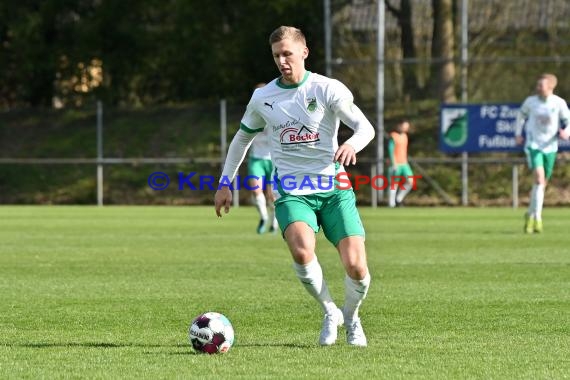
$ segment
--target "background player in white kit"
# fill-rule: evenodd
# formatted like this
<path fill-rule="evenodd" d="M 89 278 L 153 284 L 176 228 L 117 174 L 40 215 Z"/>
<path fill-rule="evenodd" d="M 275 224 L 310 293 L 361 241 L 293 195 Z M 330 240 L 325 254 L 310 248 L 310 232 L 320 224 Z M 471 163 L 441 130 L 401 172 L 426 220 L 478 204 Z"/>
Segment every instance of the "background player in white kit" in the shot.
<path fill-rule="evenodd" d="M 248 184 L 252 189 L 252 201 L 258 211 L 260 219 L 256 230 L 258 234 L 262 234 L 267 231 L 271 232 L 275 232 L 278 227 L 277 221 L 275 215 L 275 211 L 273 191 L 271 185 L 266 181 L 272 177 L 273 167 L 271 159 L 270 149 L 268 135 L 268 129 L 266 129 L 256 135 L 249 150 L 248 165 L 248 175 L 253 177 L 248 180 Z M 260 88 L 266 85 L 260 82 L 255 88 Z"/>
<path fill-rule="evenodd" d="M 357 209 L 353 190 L 340 190 L 330 180 L 344 171 L 343 165 L 356 164 L 356 153 L 363 149 L 374 137 L 374 128 L 354 103 L 352 94 L 341 82 L 307 71 L 304 63 L 309 53 L 303 33 L 298 28 L 281 26 L 272 33 L 269 40 L 274 60 L 282 76 L 255 91 L 248 105 L 239 130 L 230 144 L 218 191 L 215 195 L 216 214 L 221 217 L 221 208 L 229 212 L 232 196 L 226 181 L 233 179 L 254 136 L 265 128 L 269 129 L 272 156 L 277 189 L 275 202 L 277 219 L 292 256 L 297 276 L 306 289 L 320 304 L 325 314 L 319 339 L 320 345 L 333 345 L 337 339 L 337 328 L 343 324 L 347 330 L 347 343 L 356 346 L 367 346 L 367 340 L 359 318 L 359 308 L 368 291 L 370 280 L 364 242 L 364 230 Z M 321 228 L 329 241 L 337 248 L 345 270 L 345 301 L 342 310 L 337 307 L 330 294 L 315 252 L 316 234 Z M 354 135 L 339 147 L 337 137 L 340 120 L 354 130 Z"/>
<path fill-rule="evenodd" d="M 558 148 L 558 137 L 568 140 L 570 131 L 568 127 L 570 119 L 570 112 L 566 103 L 563 99 L 553 93 L 557 83 L 557 77 L 552 74 L 542 74 L 538 79 L 536 86 L 536 95 L 527 97 L 521 107 L 517 122 L 515 133 L 518 145 L 523 143 L 522 132 L 526 122 L 526 135 L 525 150 L 530 168 L 533 172 L 533 185 L 530 198 L 529 208 L 525 216 L 524 233 L 543 232 L 542 213 L 546 185 L 552 174 Z M 564 128 L 560 128 L 561 123 Z"/>

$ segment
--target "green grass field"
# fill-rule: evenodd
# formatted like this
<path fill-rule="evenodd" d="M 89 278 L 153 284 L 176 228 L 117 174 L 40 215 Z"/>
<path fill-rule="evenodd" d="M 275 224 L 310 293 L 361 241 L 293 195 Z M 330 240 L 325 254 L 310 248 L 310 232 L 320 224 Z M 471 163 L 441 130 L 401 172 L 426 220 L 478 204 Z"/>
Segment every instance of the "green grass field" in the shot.
<path fill-rule="evenodd" d="M 345 378 L 553 379 L 570 378 L 570 209 L 546 209 L 544 235 L 528 236 L 522 234 L 522 210 L 500 209 L 360 209 L 367 232 L 367 247 L 373 283 L 360 313 L 370 346 L 362 349 L 347 346 L 341 330 L 337 346 L 322 348 L 317 345 L 322 313 L 295 278 L 287 248 L 278 235 L 255 235 L 256 217 L 253 207 L 238 208 L 219 220 L 211 207 L 24 207 L 0 206 L 0 378 L 291 378 Z M 194 316 L 208 310 L 222 312 L 230 318 L 236 331 L 236 344 L 227 354 L 211 356 L 194 353 L 188 343 L 188 326 Z M 344 275 L 336 252 L 320 233 L 317 251 L 334 298 L 342 305 Z"/>

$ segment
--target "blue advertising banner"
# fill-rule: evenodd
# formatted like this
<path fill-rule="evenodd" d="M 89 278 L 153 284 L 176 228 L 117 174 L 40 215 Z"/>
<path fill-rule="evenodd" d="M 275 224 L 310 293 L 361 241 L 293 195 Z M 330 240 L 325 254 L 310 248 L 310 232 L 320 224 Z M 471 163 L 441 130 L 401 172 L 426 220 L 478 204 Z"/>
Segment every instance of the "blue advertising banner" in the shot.
<path fill-rule="evenodd" d="M 447 104 L 440 107 L 440 137 L 439 142 L 440 150 L 446 153 L 475 152 L 522 152 L 523 146 L 516 145 L 515 136 L 516 118 L 521 104 Z M 559 140 L 559 150 L 570 150 L 570 141 Z"/>

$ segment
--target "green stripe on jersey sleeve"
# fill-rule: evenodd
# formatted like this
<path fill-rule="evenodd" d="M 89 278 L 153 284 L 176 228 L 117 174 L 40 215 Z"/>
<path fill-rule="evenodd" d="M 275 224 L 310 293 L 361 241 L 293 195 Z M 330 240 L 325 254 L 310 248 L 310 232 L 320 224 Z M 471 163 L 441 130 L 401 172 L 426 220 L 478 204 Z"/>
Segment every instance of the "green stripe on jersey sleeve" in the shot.
<path fill-rule="evenodd" d="M 240 129 L 247 133 L 257 133 L 262 132 L 264 128 L 255 129 L 251 129 L 247 127 L 247 126 L 242 123 L 240 123 Z"/>

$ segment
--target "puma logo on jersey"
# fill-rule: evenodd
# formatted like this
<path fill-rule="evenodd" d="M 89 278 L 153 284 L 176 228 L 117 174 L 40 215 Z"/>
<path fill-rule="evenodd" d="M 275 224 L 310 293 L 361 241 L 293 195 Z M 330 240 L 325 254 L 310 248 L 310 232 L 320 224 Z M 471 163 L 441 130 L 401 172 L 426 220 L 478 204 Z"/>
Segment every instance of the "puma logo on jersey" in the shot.
<path fill-rule="evenodd" d="M 273 105 L 275 102 L 275 101 L 271 103 L 271 104 L 267 102 L 264 102 L 264 105 L 271 108 L 273 111 Z"/>

